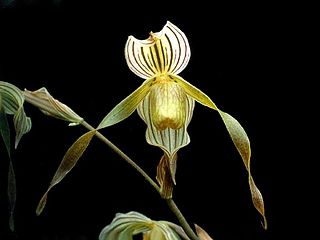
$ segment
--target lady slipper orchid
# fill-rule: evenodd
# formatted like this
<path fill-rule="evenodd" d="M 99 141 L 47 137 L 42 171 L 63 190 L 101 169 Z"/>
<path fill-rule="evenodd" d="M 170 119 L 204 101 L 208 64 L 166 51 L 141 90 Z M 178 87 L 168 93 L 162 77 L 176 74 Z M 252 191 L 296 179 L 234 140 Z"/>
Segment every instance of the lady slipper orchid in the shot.
<path fill-rule="evenodd" d="M 170 198 L 172 195 L 172 189 L 175 182 L 175 178 L 177 151 L 186 145 L 191 141 L 187 132 L 187 127 L 192 117 L 195 101 L 214 110 L 218 111 L 234 143 L 242 158 L 249 176 L 249 184 L 253 202 L 255 207 L 263 217 L 265 228 L 266 224 L 263 199 L 261 194 L 254 182 L 250 170 L 250 157 L 251 153 L 249 140 L 246 133 L 238 121 L 228 114 L 220 110 L 207 95 L 178 75 L 188 64 L 190 57 L 190 49 L 188 40 L 183 32 L 173 24 L 168 21 L 160 32 L 150 32 L 150 36 L 145 40 L 139 40 L 130 35 L 125 46 L 125 58 L 129 67 L 133 73 L 145 80 L 142 85 L 112 109 L 102 121 L 97 128 L 100 129 L 113 125 L 127 118 L 137 109 L 139 116 L 147 123 L 146 139 L 149 144 L 160 147 L 164 151 L 164 155 L 159 162 L 157 173 L 157 179 L 161 187 L 161 192 L 164 198 Z"/>
<path fill-rule="evenodd" d="M 138 212 L 133 211 L 126 213 L 117 213 L 111 223 L 104 228 L 102 230 L 99 235 L 99 240 L 126 240 L 139 239 L 133 237 L 136 235 L 142 235 L 143 240 L 183 240 L 191 240 L 189 238 L 181 227 L 171 222 L 165 221 L 157 221 L 153 220 Z"/>

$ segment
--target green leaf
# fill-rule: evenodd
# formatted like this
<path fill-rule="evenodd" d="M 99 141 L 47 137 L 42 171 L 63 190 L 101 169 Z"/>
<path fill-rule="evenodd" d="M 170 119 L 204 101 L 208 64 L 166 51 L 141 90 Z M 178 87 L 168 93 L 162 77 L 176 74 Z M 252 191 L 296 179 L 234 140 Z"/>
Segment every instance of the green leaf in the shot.
<path fill-rule="evenodd" d="M 0 129 L 1 135 L 6 147 L 9 158 L 10 158 L 11 154 L 10 139 L 10 129 L 6 114 L 4 110 L 4 108 L 2 104 L 2 98 L 0 93 Z"/>
<path fill-rule="evenodd" d="M 20 89 L 15 86 L 14 85 L 7 82 L 0 81 L 0 93 L 2 97 L 2 103 L 6 113 L 9 114 L 15 114 L 16 111 L 22 106 L 24 102 L 24 98 Z"/>
<path fill-rule="evenodd" d="M 22 91 L 18 88 L 12 84 L 5 82 L 0 81 L 0 93 L 2 101 L 2 105 L 5 113 L 8 114 L 14 115 L 13 119 L 16 133 L 15 142 L 15 148 L 17 148 L 18 144 L 20 141 L 23 135 L 30 131 L 31 127 L 31 120 L 30 118 L 26 116 L 23 106 L 24 102 L 24 97 Z"/>
<path fill-rule="evenodd" d="M 131 115 L 136 109 L 138 105 L 147 94 L 149 91 L 151 87 L 154 80 L 154 78 L 147 80 L 137 89 L 113 108 L 104 118 L 99 125 L 97 129 L 101 129 L 115 124 L 125 119 Z"/>
<path fill-rule="evenodd" d="M 96 132 L 96 130 L 92 130 L 88 132 L 87 132 L 77 139 L 67 151 L 62 160 L 52 180 L 51 181 L 49 186 L 47 190 L 41 199 L 37 207 L 36 212 L 37 215 L 40 215 L 44 208 L 47 200 L 47 196 L 52 187 L 59 183 L 75 165 L 79 159 L 83 154 Z"/>
<path fill-rule="evenodd" d="M 16 132 L 15 143 L 15 147 L 16 149 L 21 139 L 24 134 L 30 131 L 32 125 L 31 120 L 29 117 L 27 117 L 25 113 L 23 108 L 21 106 L 14 116 L 14 124 Z"/>
<path fill-rule="evenodd" d="M 52 97 L 45 87 L 43 87 L 35 91 L 30 91 L 26 89 L 24 91 L 24 95 L 27 101 L 31 104 L 37 107 L 46 115 L 59 119 L 70 122 L 69 126 L 72 126 L 80 124 L 84 120 L 70 108 L 69 107 L 58 100 Z"/>
<path fill-rule="evenodd" d="M 11 231 L 14 231 L 14 213 L 16 202 L 16 181 L 15 174 L 11 158 L 9 162 L 8 179 L 8 192 L 9 210 L 9 226 Z"/>
<path fill-rule="evenodd" d="M 7 194 L 8 192 L 9 214 L 9 228 L 14 232 L 14 213 L 16 201 L 16 180 L 11 158 L 10 129 L 7 118 L 6 114 L 13 115 L 13 120 L 16 134 L 15 139 L 15 148 L 17 148 L 19 142 L 24 134 L 31 130 L 31 119 L 27 117 L 24 111 L 23 107 L 24 101 L 24 97 L 20 89 L 13 85 L 9 83 L 0 81 L 0 129 L 1 135 L 4 141 L 8 154 L 9 158 L 8 181 Z"/>

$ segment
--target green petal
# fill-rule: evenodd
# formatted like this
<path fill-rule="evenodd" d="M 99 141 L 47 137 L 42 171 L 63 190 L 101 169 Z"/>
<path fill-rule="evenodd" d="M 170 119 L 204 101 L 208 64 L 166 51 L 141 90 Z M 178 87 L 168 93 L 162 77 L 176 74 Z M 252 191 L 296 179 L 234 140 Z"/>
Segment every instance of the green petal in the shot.
<path fill-rule="evenodd" d="M 193 98 L 200 103 L 204 105 L 217 111 L 220 115 L 225 125 L 234 144 L 238 151 L 241 156 L 245 166 L 248 172 L 249 184 L 250 189 L 253 203 L 258 212 L 262 215 L 263 219 L 263 225 L 265 229 L 267 227 L 267 223 L 265 215 L 263 197 L 259 190 L 255 184 L 250 170 L 250 163 L 251 151 L 249 139 L 245 131 L 238 121 L 229 114 L 224 112 L 217 108 L 217 107 L 209 97 L 200 90 L 178 76 L 172 75 L 172 78 L 179 84 L 183 87 L 187 94 Z"/>
<path fill-rule="evenodd" d="M 62 160 L 53 178 L 50 183 L 49 187 L 45 193 L 42 197 L 37 207 L 36 211 L 37 215 L 40 215 L 44 208 L 47 200 L 47 196 L 52 187 L 53 187 L 61 181 L 72 169 L 76 164 L 80 157 L 81 157 L 88 146 L 92 138 L 96 132 L 96 130 L 92 130 L 88 132 L 87 132 L 77 139 L 67 151 Z"/>
<path fill-rule="evenodd" d="M 104 118 L 99 125 L 97 129 L 101 129 L 115 124 L 125 119 L 131 115 L 136 109 L 138 105 L 143 99 L 146 96 L 150 89 L 155 78 L 150 78 L 152 79 L 147 80 L 137 89 L 132 93 L 113 108 Z"/>
<path fill-rule="evenodd" d="M 216 106 L 208 96 L 199 89 L 194 86 L 182 78 L 176 75 L 170 75 L 170 78 L 174 81 L 178 83 L 184 89 L 188 95 L 198 102 L 205 106 L 206 106 L 215 110 L 219 110 L 218 109 Z"/>
<path fill-rule="evenodd" d="M 249 139 L 245 131 L 238 121 L 230 115 L 218 109 L 218 111 L 223 120 L 232 140 L 241 156 L 248 173 L 248 177 L 249 185 L 251 193 L 252 201 L 255 207 L 260 214 L 263 218 L 263 226 L 266 230 L 267 226 L 267 223 L 265 215 L 264 204 L 263 198 L 261 193 L 255 184 L 250 170 L 250 163 L 251 151 Z"/>
<path fill-rule="evenodd" d="M 186 106 L 186 121 L 184 126 L 178 129 L 167 128 L 161 131 L 157 129 L 153 123 L 152 118 L 152 114 L 150 111 L 150 100 L 148 94 L 141 103 L 138 107 L 137 111 L 138 111 L 139 115 L 145 122 L 147 124 L 146 139 L 149 144 L 159 147 L 163 150 L 170 156 L 172 156 L 181 148 L 189 144 L 190 140 L 189 136 L 187 132 L 187 127 L 192 117 L 194 106 L 194 101 L 191 97 L 187 97 Z"/>

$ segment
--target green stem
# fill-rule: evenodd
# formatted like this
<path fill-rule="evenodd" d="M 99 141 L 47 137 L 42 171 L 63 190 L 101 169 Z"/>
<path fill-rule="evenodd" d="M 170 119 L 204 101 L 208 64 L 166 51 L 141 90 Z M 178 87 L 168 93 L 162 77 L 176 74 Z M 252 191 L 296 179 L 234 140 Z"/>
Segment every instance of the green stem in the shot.
<path fill-rule="evenodd" d="M 177 206 L 172 198 L 168 199 L 166 199 L 166 201 L 170 209 L 176 216 L 180 224 L 188 236 L 193 240 L 199 240 L 199 239 L 192 229 L 183 215 Z"/>
<path fill-rule="evenodd" d="M 141 168 L 129 157 L 116 146 L 109 140 L 99 132 L 97 130 L 96 135 L 97 137 L 119 155 L 145 178 L 157 191 L 159 193 L 160 193 L 160 189 L 159 187 L 145 171 Z M 84 120 L 81 124 L 85 127 L 90 130 L 94 130 L 96 128 L 94 128 L 89 124 L 85 121 Z"/>

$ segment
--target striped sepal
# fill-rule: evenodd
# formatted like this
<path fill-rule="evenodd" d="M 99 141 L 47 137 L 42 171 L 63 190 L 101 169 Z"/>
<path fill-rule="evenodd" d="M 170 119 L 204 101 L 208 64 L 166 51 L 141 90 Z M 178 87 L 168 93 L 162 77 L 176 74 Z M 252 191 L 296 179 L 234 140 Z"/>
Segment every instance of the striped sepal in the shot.
<path fill-rule="evenodd" d="M 176 129 L 166 128 L 165 130 L 159 131 L 155 126 L 152 120 L 152 114 L 150 111 L 150 102 L 149 95 L 147 95 L 137 108 L 139 115 L 146 123 L 148 127 L 146 133 L 146 139 L 149 144 L 160 147 L 163 150 L 170 156 L 174 155 L 179 149 L 189 144 L 190 140 L 189 136 L 187 132 L 187 127 L 192 117 L 195 102 L 192 98 L 187 96 L 186 107 L 186 117 L 185 126 L 181 127 L 182 128 Z"/>
<path fill-rule="evenodd" d="M 190 49 L 188 41 L 184 33 L 178 28 L 170 22 L 168 21 L 164 27 L 160 32 L 154 33 L 151 32 L 149 38 L 145 40 L 139 40 L 132 36 L 129 36 L 125 48 L 125 56 L 128 66 L 135 74 L 144 79 L 147 79 L 159 74 L 171 73 L 176 74 L 180 73 L 186 66 L 190 58 Z"/>

